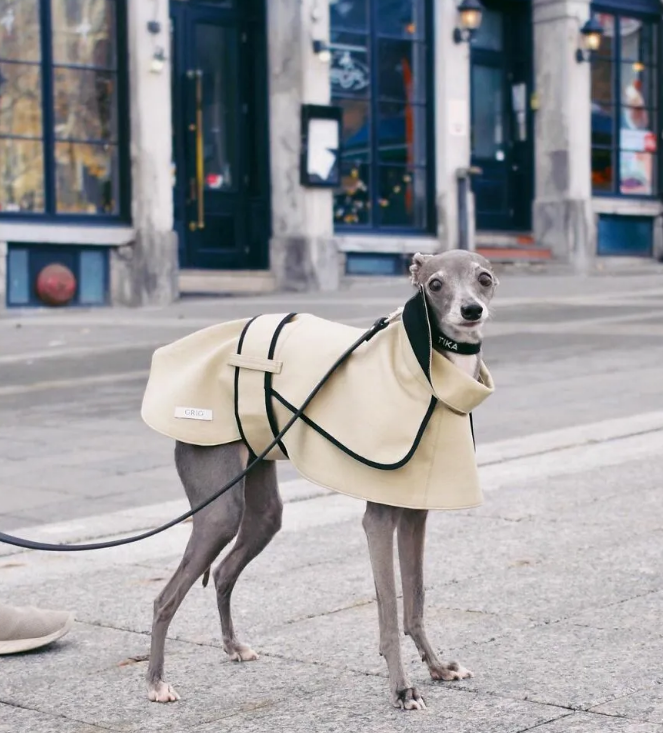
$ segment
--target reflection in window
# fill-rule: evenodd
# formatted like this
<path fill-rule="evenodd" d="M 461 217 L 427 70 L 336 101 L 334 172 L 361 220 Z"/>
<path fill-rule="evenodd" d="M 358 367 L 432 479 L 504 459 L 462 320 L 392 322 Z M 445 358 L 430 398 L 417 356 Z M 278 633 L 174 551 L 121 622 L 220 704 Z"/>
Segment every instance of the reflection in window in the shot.
<path fill-rule="evenodd" d="M 360 226 L 373 229 L 383 228 L 425 230 L 430 228 L 427 164 L 427 45 L 425 17 L 426 0 L 364 0 L 358 3 L 347 0 L 332 0 L 330 13 L 332 54 L 331 77 L 332 102 L 343 108 L 343 158 L 341 162 L 342 186 L 335 194 L 334 219 L 338 226 Z"/>
<path fill-rule="evenodd" d="M 0 212 L 41 212 L 44 207 L 44 182 L 42 149 L 43 129 L 42 116 L 39 8 L 38 0 L 0 0 Z"/>
<path fill-rule="evenodd" d="M 234 174 L 236 165 L 237 135 L 234 112 L 236 103 L 235 98 L 236 93 L 234 67 L 234 35 L 227 28 L 206 23 L 196 27 L 196 44 L 199 50 L 199 65 L 202 72 L 203 128 L 204 179 L 206 188 L 230 190 L 236 183 Z"/>
<path fill-rule="evenodd" d="M 592 63 L 592 115 L 592 182 L 595 193 L 651 196 L 657 193 L 658 115 L 658 96 L 656 92 L 657 64 L 656 38 L 658 26 L 657 22 L 616 14 L 600 13 L 596 15 L 606 34 L 602 44 Z"/>
<path fill-rule="evenodd" d="M 119 213 L 119 143 L 118 78 L 116 36 L 117 0 L 0 0 L 0 212 L 19 213 L 114 215 Z M 40 9 L 47 4 L 49 12 L 42 14 L 50 26 L 40 27 Z M 52 134 L 44 135 L 44 119 L 52 119 Z M 44 45 L 48 57 L 41 57 L 42 36 L 51 40 Z M 43 86 L 45 78 L 51 83 Z"/>
<path fill-rule="evenodd" d="M 472 155 L 478 159 L 495 159 L 503 144 L 503 110 L 502 91 L 503 73 L 501 69 L 474 63 L 471 68 L 472 79 L 471 86 L 473 118 L 472 131 L 473 136 L 472 147 Z"/>
<path fill-rule="evenodd" d="M 83 214 L 113 214 L 117 212 L 118 198 L 117 189 L 117 166 L 114 150 L 111 146 L 85 144 L 66 142 L 57 142 L 55 148 L 57 203 L 57 210 L 62 213 Z"/>

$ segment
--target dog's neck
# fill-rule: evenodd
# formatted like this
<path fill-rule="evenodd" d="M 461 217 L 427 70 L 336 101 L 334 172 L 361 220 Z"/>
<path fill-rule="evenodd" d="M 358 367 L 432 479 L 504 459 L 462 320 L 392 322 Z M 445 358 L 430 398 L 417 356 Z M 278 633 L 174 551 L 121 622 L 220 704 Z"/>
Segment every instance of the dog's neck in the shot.
<path fill-rule="evenodd" d="M 434 334 L 433 346 L 436 350 L 452 362 L 459 369 L 474 379 L 478 379 L 480 370 L 481 360 L 481 344 L 480 340 L 477 344 L 467 344 L 455 341 L 438 332 Z M 464 351 L 470 351 L 475 353 L 461 353 Z"/>
<path fill-rule="evenodd" d="M 481 363 L 480 354 L 467 355 L 459 354 L 447 351 L 440 352 L 458 368 L 469 376 L 476 380 L 479 376 L 480 366 Z"/>

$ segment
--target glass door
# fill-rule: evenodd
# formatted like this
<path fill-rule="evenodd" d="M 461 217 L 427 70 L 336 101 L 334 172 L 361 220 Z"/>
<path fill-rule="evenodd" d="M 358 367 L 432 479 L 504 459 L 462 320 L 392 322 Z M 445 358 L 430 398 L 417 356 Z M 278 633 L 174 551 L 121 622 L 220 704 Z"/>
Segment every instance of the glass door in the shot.
<path fill-rule="evenodd" d="M 257 41 L 249 36 L 253 25 L 227 2 L 212 6 L 173 2 L 173 129 L 175 217 L 180 239 L 180 265 L 186 268 L 215 269 L 236 269 L 265 266 L 268 232 L 266 167 L 255 165 L 256 150 L 265 148 L 261 138 L 265 129 L 255 121 L 265 113 L 266 101 L 257 95 L 260 84 L 250 77 L 259 71 L 264 75 L 265 68 L 260 69 L 252 53 Z"/>
<path fill-rule="evenodd" d="M 531 91 L 532 59 L 528 4 L 521 0 L 487 1 L 482 24 L 471 44 L 471 66 L 472 164 L 482 169 L 482 174 L 473 179 L 477 230 L 528 230 L 531 226 L 531 203 L 533 196 L 533 171 L 532 121 L 529 100 Z"/>

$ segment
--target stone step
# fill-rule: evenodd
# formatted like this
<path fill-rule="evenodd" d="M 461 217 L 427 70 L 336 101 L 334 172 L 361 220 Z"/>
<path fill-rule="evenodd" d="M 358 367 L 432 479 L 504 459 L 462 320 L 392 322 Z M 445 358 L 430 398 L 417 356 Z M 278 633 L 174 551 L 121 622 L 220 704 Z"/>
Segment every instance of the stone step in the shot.
<path fill-rule="evenodd" d="M 179 288 L 180 294 L 193 295 L 248 294 L 262 294 L 275 292 L 276 286 L 274 275 L 268 271 L 232 270 L 206 270 L 184 269 L 179 272 Z"/>
<path fill-rule="evenodd" d="M 524 262 L 532 262 L 547 261 L 552 259 L 552 252 L 547 248 L 537 245 L 531 232 L 480 231 L 476 233 L 476 251 L 492 261 L 499 262 L 509 262 L 513 261 Z"/>

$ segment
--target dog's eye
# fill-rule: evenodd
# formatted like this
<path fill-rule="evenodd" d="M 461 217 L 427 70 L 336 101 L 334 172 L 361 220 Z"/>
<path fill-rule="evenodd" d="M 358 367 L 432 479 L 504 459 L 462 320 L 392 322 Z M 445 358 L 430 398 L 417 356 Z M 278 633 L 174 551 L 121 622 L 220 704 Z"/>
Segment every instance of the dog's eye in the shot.
<path fill-rule="evenodd" d="M 485 287 L 489 287 L 493 283 L 493 279 L 492 278 L 489 274 L 485 273 L 481 273 L 478 279 L 480 284 Z"/>
<path fill-rule="evenodd" d="M 433 279 L 429 284 L 429 289 L 434 292 L 439 292 L 442 288 L 442 282 L 438 279 Z"/>

